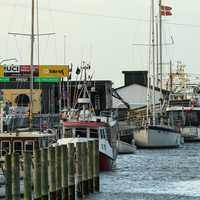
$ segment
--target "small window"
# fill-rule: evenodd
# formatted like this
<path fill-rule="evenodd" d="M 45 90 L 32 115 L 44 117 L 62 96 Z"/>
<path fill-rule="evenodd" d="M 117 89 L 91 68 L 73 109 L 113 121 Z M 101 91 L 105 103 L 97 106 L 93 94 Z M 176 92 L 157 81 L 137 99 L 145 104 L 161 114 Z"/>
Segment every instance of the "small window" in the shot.
<path fill-rule="evenodd" d="M 98 129 L 90 129 L 90 138 L 98 138 Z"/>
<path fill-rule="evenodd" d="M 10 152 L 10 142 L 5 140 L 1 142 L 1 147 L 2 147 L 1 151 L 1 155 L 4 156 L 5 154 L 9 154 Z"/>
<path fill-rule="evenodd" d="M 85 137 L 86 138 L 87 137 L 87 133 L 86 128 L 76 128 L 76 137 Z"/>
<path fill-rule="evenodd" d="M 62 137 L 67 138 L 72 138 L 73 136 L 72 129 L 65 129 L 64 132 L 64 136 Z"/>
<path fill-rule="evenodd" d="M 23 151 L 22 145 L 22 141 L 14 141 L 14 145 L 13 150 L 14 153 L 19 153 L 21 156 Z"/>
<path fill-rule="evenodd" d="M 33 155 L 34 146 L 34 142 L 32 141 L 25 141 L 25 149 L 26 151 L 30 151 L 32 154 Z"/>

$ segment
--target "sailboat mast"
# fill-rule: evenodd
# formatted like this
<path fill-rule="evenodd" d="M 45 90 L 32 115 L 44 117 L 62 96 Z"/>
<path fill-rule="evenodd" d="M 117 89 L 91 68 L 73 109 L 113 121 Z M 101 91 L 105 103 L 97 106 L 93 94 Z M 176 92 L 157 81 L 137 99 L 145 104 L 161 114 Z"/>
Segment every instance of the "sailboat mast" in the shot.
<path fill-rule="evenodd" d="M 154 53 L 155 55 L 154 50 L 154 0 L 152 0 L 152 58 L 153 74 L 153 125 L 155 125 L 155 57 Z"/>
<path fill-rule="evenodd" d="M 159 0 L 159 18 L 160 32 L 159 36 L 160 34 L 160 97 L 162 100 L 162 27 L 161 12 L 161 0 Z M 162 108 L 162 105 L 159 107 Z"/>
<path fill-rule="evenodd" d="M 32 116 L 33 112 L 33 50 L 34 34 L 34 0 L 32 0 L 32 13 L 31 28 L 31 51 L 30 66 L 30 129 L 32 129 L 33 125 L 33 114 Z"/>

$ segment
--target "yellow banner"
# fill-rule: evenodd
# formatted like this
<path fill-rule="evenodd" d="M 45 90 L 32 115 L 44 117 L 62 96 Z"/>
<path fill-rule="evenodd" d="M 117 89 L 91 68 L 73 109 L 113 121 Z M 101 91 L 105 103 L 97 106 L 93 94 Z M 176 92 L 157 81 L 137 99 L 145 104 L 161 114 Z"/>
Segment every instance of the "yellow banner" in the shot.
<path fill-rule="evenodd" d="M 4 65 L 0 65 L 0 77 L 4 77 Z"/>
<path fill-rule="evenodd" d="M 67 65 L 62 65 L 64 66 L 59 65 L 55 65 L 49 66 L 42 65 L 41 67 L 40 65 L 40 77 L 68 77 L 68 70 L 69 66 Z"/>

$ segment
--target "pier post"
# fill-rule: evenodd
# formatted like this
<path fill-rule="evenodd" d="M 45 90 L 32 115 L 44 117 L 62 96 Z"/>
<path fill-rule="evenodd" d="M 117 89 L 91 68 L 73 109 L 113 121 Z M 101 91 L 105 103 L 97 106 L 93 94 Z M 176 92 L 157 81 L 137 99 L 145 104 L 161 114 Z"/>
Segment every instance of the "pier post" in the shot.
<path fill-rule="evenodd" d="M 10 154 L 6 154 L 5 157 L 5 200 L 9 200 L 12 199 L 12 179 L 11 164 L 11 156 Z"/>
<path fill-rule="evenodd" d="M 88 178 L 89 188 L 89 192 L 92 193 L 94 192 L 93 187 L 93 141 L 87 141 L 87 145 L 88 157 Z"/>
<path fill-rule="evenodd" d="M 61 165 L 62 171 L 61 169 L 62 173 L 62 186 L 63 200 L 68 200 L 68 160 L 67 149 L 67 145 L 61 145 Z"/>
<path fill-rule="evenodd" d="M 61 146 L 57 146 L 55 147 L 56 163 L 56 200 L 61 200 L 62 198 L 62 192 L 61 177 Z"/>
<path fill-rule="evenodd" d="M 83 197 L 82 186 L 82 158 L 81 154 L 82 156 L 81 146 L 81 142 L 76 142 L 76 168 L 77 184 L 77 196 L 78 198 L 82 198 Z"/>
<path fill-rule="evenodd" d="M 86 142 L 82 142 L 81 146 L 82 144 L 82 177 L 83 191 L 83 195 L 89 195 L 88 178 L 88 170 L 87 163 L 88 165 L 87 158 L 87 144 Z"/>
<path fill-rule="evenodd" d="M 95 191 L 99 191 L 99 140 L 94 140 L 93 143 L 93 147 L 94 163 L 94 187 Z"/>
<path fill-rule="evenodd" d="M 50 196 L 50 200 L 55 200 L 56 198 L 56 180 L 55 165 L 55 149 L 56 148 L 52 147 L 47 148 L 49 149 L 49 188 Z"/>
<path fill-rule="evenodd" d="M 69 143 L 68 146 L 68 169 L 69 185 L 69 199 L 71 200 L 75 200 L 75 184 L 74 169 L 74 143 Z"/>
<path fill-rule="evenodd" d="M 31 166 L 32 162 L 31 157 L 31 152 L 27 151 L 24 151 L 23 154 L 24 170 L 24 199 L 28 200 L 32 200 L 32 188 L 31 173 Z"/>
<path fill-rule="evenodd" d="M 48 178 L 48 149 L 46 148 L 42 148 L 41 151 L 41 163 L 42 161 L 41 170 L 41 188 L 42 200 L 48 200 L 48 181 L 49 183 Z"/>
<path fill-rule="evenodd" d="M 19 157 L 19 153 L 13 153 L 12 156 L 12 173 L 13 189 L 13 200 L 20 200 L 20 170 Z"/>
<path fill-rule="evenodd" d="M 35 150 L 34 151 L 34 200 L 41 200 L 42 195 L 41 194 L 41 150 L 37 149 Z"/>

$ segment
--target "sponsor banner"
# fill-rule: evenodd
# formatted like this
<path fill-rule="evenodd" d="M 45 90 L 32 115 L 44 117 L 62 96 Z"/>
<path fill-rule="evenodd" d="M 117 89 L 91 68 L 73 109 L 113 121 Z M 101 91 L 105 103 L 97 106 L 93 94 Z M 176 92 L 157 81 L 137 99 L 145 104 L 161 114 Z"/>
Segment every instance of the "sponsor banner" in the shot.
<path fill-rule="evenodd" d="M 20 73 L 26 73 L 30 74 L 30 65 L 20 65 Z M 37 65 L 33 65 L 33 73 L 39 73 L 39 66 Z"/>
<path fill-rule="evenodd" d="M 40 82 L 38 81 L 43 82 L 58 82 L 59 81 L 59 77 L 50 77 L 52 78 L 48 77 L 41 77 L 39 81 L 39 77 L 35 77 L 34 80 L 34 82 Z"/>
<path fill-rule="evenodd" d="M 39 68 L 40 70 L 40 76 L 43 77 L 68 77 L 68 70 L 69 66 L 67 65 L 50 66 L 42 65 L 43 66 L 34 65 L 33 68 L 33 76 L 39 76 Z M 29 76 L 30 76 L 30 65 L 1 65 L 0 68 L 0 76 L 10 77 Z"/>
<path fill-rule="evenodd" d="M 67 65 L 59 66 L 61 65 L 57 66 L 56 65 L 54 66 L 46 66 L 42 65 L 44 66 L 40 66 L 40 76 L 43 77 L 68 77 L 68 70 L 69 66 Z"/>
<path fill-rule="evenodd" d="M 4 73 L 19 73 L 20 71 L 20 65 L 4 65 Z"/>

